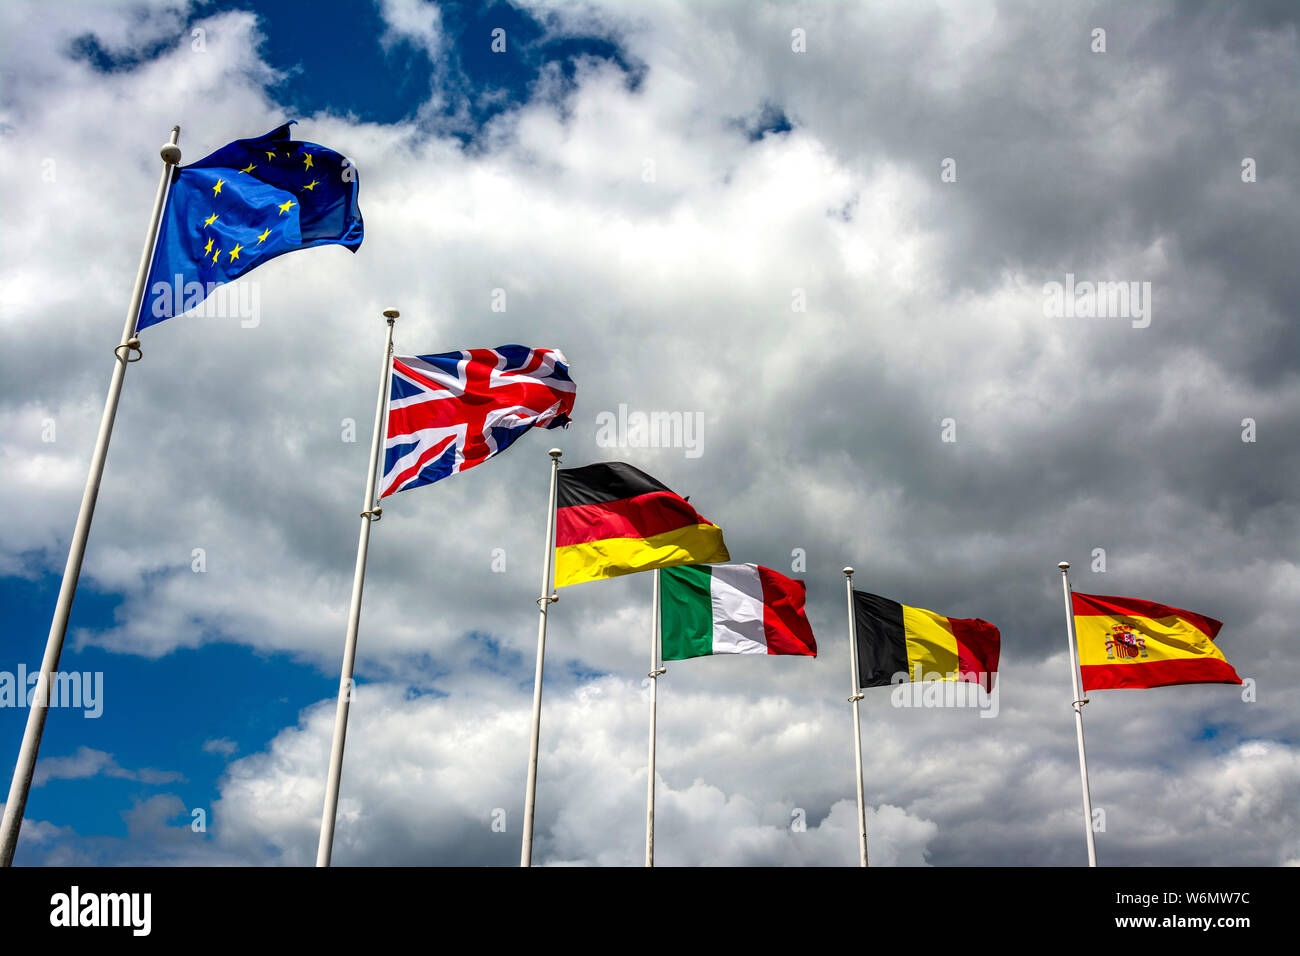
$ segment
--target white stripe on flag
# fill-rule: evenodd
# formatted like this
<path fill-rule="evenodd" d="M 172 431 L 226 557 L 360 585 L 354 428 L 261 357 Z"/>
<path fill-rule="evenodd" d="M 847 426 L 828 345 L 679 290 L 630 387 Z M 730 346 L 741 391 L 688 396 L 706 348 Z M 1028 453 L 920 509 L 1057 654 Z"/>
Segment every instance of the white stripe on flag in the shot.
<path fill-rule="evenodd" d="M 712 653 L 744 653 L 767 654 L 764 627 L 764 608 L 761 582 L 755 564 L 743 565 L 716 565 L 711 568 L 711 595 L 714 630 Z"/>

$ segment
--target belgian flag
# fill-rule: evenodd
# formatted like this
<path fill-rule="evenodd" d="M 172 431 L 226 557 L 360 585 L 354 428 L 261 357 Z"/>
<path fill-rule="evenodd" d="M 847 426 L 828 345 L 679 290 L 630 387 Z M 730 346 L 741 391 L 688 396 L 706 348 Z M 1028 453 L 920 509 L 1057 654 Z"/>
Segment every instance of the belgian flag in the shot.
<path fill-rule="evenodd" d="M 880 596 L 853 590 L 853 600 L 860 687 L 886 686 L 894 683 L 894 674 L 906 674 L 909 681 L 944 680 L 980 683 L 990 692 L 1000 657 L 1000 632 L 994 625 L 980 619 L 955 619 L 926 610 L 907 606 Z"/>
<path fill-rule="evenodd" d="M 1214 641 L 1223 624 L 1204 615 L 1140 599 L 1073 593 L 1072 606 L 1084 691 L 1118 688 L 1141 688 L 1192 683 L 1243 683 Z"/>
<path fill-rule="evenodd" d="M 609 462 L 558 471 L 556 536 L 555 587 L 559 587 L 636 572 L 687 564 L 727 562 L 730 558 L 720 528 L 703 518 L 687 501 L 641 470 L 623 462 Z"/>

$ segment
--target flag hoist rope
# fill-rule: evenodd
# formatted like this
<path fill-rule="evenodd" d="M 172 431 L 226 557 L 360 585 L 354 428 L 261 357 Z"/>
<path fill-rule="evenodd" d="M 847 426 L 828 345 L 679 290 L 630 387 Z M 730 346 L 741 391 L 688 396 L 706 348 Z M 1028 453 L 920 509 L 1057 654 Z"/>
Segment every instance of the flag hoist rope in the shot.
<path fill-rule="evenodd" d="M 1083 725 L 1082 707 L 1090 701 L 1082 694 L 1072 602 L 1072 594 L 1068 578 L 1069 562 L 1062 561 L 1057 565 L 1061 572 L 1066 615 L 1067 635 L 1073 692 L 1072 708 L 1075 716 L 1082 794 L 1082 800 L 1088 860 L 1089 867 L 1096 867 L 1096 856 Z"/>
<path fill-rule="evenodd" d="M 852 583 L 853 567 L 845 567 L 842 572 L 845 575 L 849 632 L 851 679 L 851 695 L 848 699 L 852 706 L 853 716 L 853 730 L 858 818 L 860 867 L 868 867 L 868 859 L 862 758 L 859 710 L 859 703 L 864 697 L 859 686 L 859 678 L 856 633 Z"/>
<path fill-rule="evenodd" d="M 656 770 L 657 679 L 667 671 L 661 664 L 660 659 L 661 593 L 660 570 L 656 568 L 653 572 L 652 626 L 651 631 L 649 705 L 649 735 L 645 867 L 654 867 L 654 831 Z"/>
<path fill-rule="evenodd" d="M 528 772 L 526 787 L 520 866 L 531 867 L 540 731 L 540 724 L 547 617 L 548 607 L 559 599 L 554 589 L 554 552 L 557 503 L 557 479 L 562 450 L 553 447 L 548 453 L 552 460 L 549 503 L 541 592 L 536 602 L 539 609 L 539 621 Z"/>
<path fill-rule="evenodd" d="M 329 867 L 331 860 L 349 710 L 354 688 L 353 676 L 371 523 L 381 518 L 382 512 L 375 498 L 377 472 L 385 431 L 385 414 L 392 364 L 392 343 L 395 320 L 400 316 L 397 309 L 384 310 L 387 329 L 375 415 L 363 510 L 360 515 L 361 521 L 347 632 L 336 711 L 336 716 L 321 824 L 316 866 Z"/>
<path fill-rule="evenodd" d="M 120 343 L 114 350 L 115 364 L 94 450 L 42 663 L 0 827 L 0 865 L 9 866 L 12 862 L 21 826 L 49 704 L 49 692 L 53 675 L 58 666 L 102 477 L 116 413 L 127 365 L 141 358 L 140 342 L 136 336 L 136 326 L 151 265 L 162 213 L 175 166 L 180 163 L 179 126 L 173 126 L 168 142 L 160 148 L 163 165 L 147 234 Z"/>

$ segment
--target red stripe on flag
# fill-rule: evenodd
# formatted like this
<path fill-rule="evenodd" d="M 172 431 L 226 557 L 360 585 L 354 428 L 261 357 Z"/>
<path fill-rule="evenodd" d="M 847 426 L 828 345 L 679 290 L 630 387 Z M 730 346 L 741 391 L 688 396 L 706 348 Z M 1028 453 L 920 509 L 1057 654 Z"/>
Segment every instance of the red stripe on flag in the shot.
<path fill-rule="evenodd" d="M 805 614 L 806 586 L 804 582 L 791 579 L 764 567 L 758 567 L 764 606 L 764 630 L 768 654 L 816 656 L 816 642 Z"/>
<path fill-rule="evenodd" d="M 1197 613 L 1145 600 L 1122 597 L 1091 595 L 1073 591 L 1072 597 L 1073 613 L 1077 616 L 1129 616 L 1156 619 L 1168 617 L 1180 617 L 1214 640 L 1222 626 L 1222 622 Z"/>
<path fill-rule="evenodd" d="M 1084 692 L 1098 689 L 1141 688 L 1197 683 L 1215 683 L 1242 684 L 1241 680 L 1234 669 L 1226 662 L 1215 658 L 1190 658 L 1175 660 L 1138 662 L 1110 665 L 1085 665 L 1081 667 Z"/>
<path fill-rule="evenodd" d="M 981 683 L 987 692 L 992 690 L 993 675 L 997 672 L 1000 656 L 1000 633 L 997 627 L 981 619 L 956 619 L 948 618 L 957 645 L 959 675 L 978 675 L 971 681 Z"/>
<path fill-rule="evenodd" d="M 588 505 L 571 505 L 557 508 L 556 546 L 561 547 L 615 538 L 645 538 L 706 522 L 686 501 L 671 492 L 654 492 L 614 501 Z"/>

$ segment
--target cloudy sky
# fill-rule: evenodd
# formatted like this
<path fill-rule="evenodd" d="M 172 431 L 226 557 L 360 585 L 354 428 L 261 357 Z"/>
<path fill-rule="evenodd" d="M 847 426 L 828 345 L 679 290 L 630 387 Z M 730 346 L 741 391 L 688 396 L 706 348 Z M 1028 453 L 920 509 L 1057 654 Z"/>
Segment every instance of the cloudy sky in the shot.
<path fill-rule="evenodd" d="M 158 147 L 177 123 L 186 162 L 296 118 L 295 136 L 342 151 L 359 167 L 366 239 L 356 255 L 332 246 L 279 258 L 236 283 L 254 312 L 178 317 L 143 332 L 144 358 L 128 375 L 61 669 L 102 675 L 102 715 L 51 711 L 17 863 L 307 864 L 314 860 L 383 332 L 382 308 L 398 307 L 397 352 L 426 353 L 517 342 L 564 349 L 579 389 L 570 429 L 529 435 L 480 469 L 388 499 L 372 540 L 335 854 L 336 864 L 513 864 L 518 860 L 550 445 L 571 465 L 626 459 L 666 482 L 723 527 L 732 556 L 806 579 L 818 658 L 709 658 L 670 665 L 659 694 L 657 863 L 847 865 L 857 862 L 843 565 L 864 590 L 1002 628 L 1003 664 L 995 718 L 969 707 L 899 708 L 878 688 L 863 701 L 864 765 L 873 863 L 1075 865 L 1085 862 L 1058 560 L 1071 560 L 1077 590 L 1158 600 L 1224 620 L 1219 645 L 1252 688 L 1212 685 L 1095 693 L 1086 715 L 1101 864 L 1300 864 L 1300 684 L 1298 541 L 1300 225 L 1297 8 L 1281 3 L 495 3 L 236 3 L 5 3 L 0 9 L 0 411 L 0 672 L 39 666 L 159 170 Z M 551 864 L 637 865 L 643 853 L 649 576 L 566 588 L 551 615 L 534 860 Z M 699 449 L 602 446 L 596 419 L 620 408 L 698 414 Z M 1071 281 L 1138 283 L 1144 315 L 1054 315 L 1044 286 Z M 0 707 L 0 759 L 13 766 L 27 711 Z"/>

